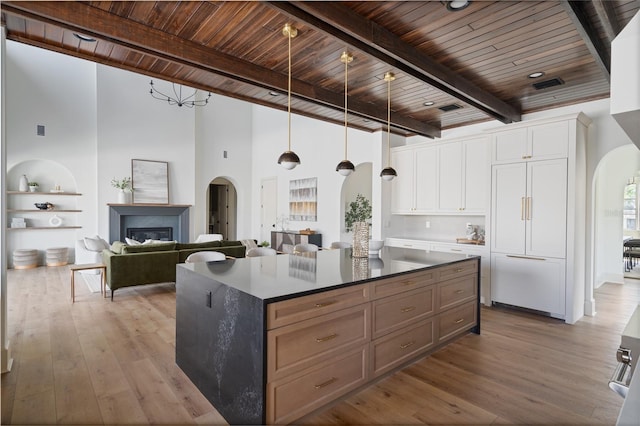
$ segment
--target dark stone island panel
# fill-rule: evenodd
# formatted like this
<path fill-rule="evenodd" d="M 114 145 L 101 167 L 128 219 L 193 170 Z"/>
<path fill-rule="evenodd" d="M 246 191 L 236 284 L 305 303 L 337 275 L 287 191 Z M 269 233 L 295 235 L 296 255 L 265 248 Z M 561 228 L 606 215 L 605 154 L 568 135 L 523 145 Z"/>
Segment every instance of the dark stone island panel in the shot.
<path fill-rule="evenodd" d="M 176 362 L 203 394 L 230 424 L 264 424 L 264 374 L 263 369 L 265 356 L 263 343 L 264 317 L 262 301 L 238 290 L 212 280 L 186 268 L 177 268 L 176 295 L 177 310 L 176 323 Z"/>

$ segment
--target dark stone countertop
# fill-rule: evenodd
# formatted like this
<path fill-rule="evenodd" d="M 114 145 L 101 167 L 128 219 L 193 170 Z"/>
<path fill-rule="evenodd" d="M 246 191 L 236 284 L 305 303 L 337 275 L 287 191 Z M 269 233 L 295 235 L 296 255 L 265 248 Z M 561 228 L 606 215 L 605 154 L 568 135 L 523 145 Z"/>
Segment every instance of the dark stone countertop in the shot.
<path fill-rule="evenodd" d="M 177 267 L 187 268 L 205 277 L 234 288 L 268 303 L 378 279 L 463 261 L 478 257 L 469 255 L 404 249 L 392 247 L 384 247 L 377 258 L 351 258 L 351 249 L 335 250 L 322 250 L 318 252 L 295 255 L 291 254 L 284 254 L 273 256 L 233 259 L 217 262 L 181 264 Z"/>

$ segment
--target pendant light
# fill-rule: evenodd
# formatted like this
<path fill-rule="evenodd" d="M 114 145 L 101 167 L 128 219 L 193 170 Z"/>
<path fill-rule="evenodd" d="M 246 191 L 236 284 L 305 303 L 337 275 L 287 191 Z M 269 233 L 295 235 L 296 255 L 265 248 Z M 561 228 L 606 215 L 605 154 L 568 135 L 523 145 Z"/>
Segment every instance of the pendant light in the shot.
<path fill-rule="evenodd" d="M 348 127 L 347 112 L 348 114 L 347 104 L 348 94 L 347 90 L 348 74 L 348 64 L 353 61 L 353 56 L 346 51 L 341 54 L 340 60 L 345 64 L 345 70 L 344 111 L 345 132 L 344 141 L 344 160 L 337 165 L 336 170 L 338 172 L 343 176 L 348 176 L 356 170 L 354 164 L 347 159 L 347 139 Z"/>
<path fill-rule="evenodd" d="M 387 81 L 388 91 L 388 104 L 387 127 L 387 146 L 388 150 L 387 155 L 387 167 L 381 171 L 380 176 L 383 180 L 387 181 L 391 181 L 397 176 L 397 172 L 390 166 L 391 161 L 390 148 L 390 122 L 391 100 L 391 93 L 390 89 L 391 81 L 395 80 L 395 75 L 391 72 L 387 72 L 384 76 L 384 80 Z"/>
<path fill-rule="evenodd" d="M 291 151 L 291 39 L 297 36 L 297 29 L 288 23 L 283 27 L 282 34 L 288 38 L 288 150 L 281 154 L 277 161 L 284 169 L 291 170 L 301 163 L 297 154 Z"/>

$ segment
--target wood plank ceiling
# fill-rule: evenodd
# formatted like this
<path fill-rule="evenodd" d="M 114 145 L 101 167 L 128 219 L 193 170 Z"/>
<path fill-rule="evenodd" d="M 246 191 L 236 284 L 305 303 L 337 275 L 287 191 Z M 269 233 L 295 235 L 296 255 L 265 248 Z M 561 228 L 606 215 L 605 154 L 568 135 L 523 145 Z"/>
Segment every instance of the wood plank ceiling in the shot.
<path fill-rule="evenodd" d="M 640 9 L 639 0 L 614 0 L 560 1 L 474 1 L 461 11 L 449 11 L 445 1 L 367 2 L 141 1 L 90 1 L 86 2 L 2 1 L 2 21 L 8 39 L 255 103 L 281 109 L 287 108 L 287 39 L 282 34 L 282 27 L 289 22 L 298 28 L 298 36 L 292 40 L 292 112 L 340 124 L 344 123 L 344 67 L 339 58 L 346 49 L 356 58 L 349 66 L 349 126 L 369 131 L 386 130 L 387 117 L 387 86 L 383 78 L 386 71 L 394 72 L 397 78 L 392 84 L 392 131 L 399 134 L 439 137 L 441 130 L 494 119 L 507 123 L 521 120 L 521 114 L 609 97 L 610 42 Z M 557 79 L 563 84 L 536 90 L 532 83 Z M 535 80 L 527 75 L 540 70 L 545 75 Z M 82 41 L 76 35 L 92 38 L 95 42 Z M 440 109 L 452 105 L 461 107 L 450 111 Z"/>

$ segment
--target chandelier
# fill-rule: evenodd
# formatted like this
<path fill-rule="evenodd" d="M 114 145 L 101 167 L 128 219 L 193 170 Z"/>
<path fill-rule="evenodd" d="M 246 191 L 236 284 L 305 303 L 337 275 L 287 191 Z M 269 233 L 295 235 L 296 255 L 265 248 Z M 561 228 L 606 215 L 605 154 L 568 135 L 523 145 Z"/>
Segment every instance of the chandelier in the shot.
<path fill-rule="evenodd" d="M 172 83 L 174 96 L 167 95 L 157 90 L 154 85 L 153 80 L 150 80 L 150 90 L 149 92 L 153 98 L 168 102 L 169 105 L 176 105 L 180 107 L 185 106 L 192 109 L 195 106 L 204 106 L 208 104 L 208 101 L 212 94 L 209 92 L 207 98 L 199 100 L 195 99 L 197 93 L 197 89 L 194 89 L 193 93 L 183 98 L 183 86 Z"/>

